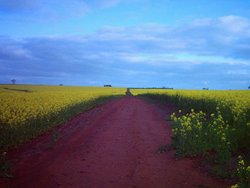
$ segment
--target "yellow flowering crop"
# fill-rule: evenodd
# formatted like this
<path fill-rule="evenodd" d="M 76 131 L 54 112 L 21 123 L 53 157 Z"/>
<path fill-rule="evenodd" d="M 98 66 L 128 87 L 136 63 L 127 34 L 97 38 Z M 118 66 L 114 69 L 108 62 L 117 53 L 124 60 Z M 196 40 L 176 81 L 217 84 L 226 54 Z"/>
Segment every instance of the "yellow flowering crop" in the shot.
<path fill-rule="evenodd" d="M 87 105 L 91 105 L 89 101 L 95 101 L 97 98 L 102 97 L 116 95 L 122 95 L 126 92 L 124 88 L 77 87 L 53 86 L 42 86 L 20 85 L 0 85 L 0 132 L 1 130 L 0 136 L 11 135 L 14 137 L 14 132 L 21 131 L 21 134 L 31 134 L 28 129 L 32 129 L 35 137 L 35 129 L 44 130 L 51 126 L 48 124 L 55 124 L 63 122 L 68 118 L 64 116 L 72 113 L 73 116 L 74 114 L 72 110 L 75 106 L 79 107 L 79 110 L 83 109 Z M 6 143 L 3 138 L 0 142 L 0 149 Z M 24 140 L 31 136 L 25 136 Z M 18 142 L 23 142 L 20 138 Z M 15 143 L 11 144 L 9 145 L 14 145 Z M 41 127 L 44 125 L 45 128 Z"/>

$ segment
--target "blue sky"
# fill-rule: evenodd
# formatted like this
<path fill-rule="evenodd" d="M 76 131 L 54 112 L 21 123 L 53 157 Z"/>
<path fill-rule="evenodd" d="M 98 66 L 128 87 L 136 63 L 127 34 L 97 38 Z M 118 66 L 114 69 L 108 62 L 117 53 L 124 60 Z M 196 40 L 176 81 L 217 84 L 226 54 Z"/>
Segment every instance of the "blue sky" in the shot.
<path fill-rule="evenodd" d="M 0 0 L 0 21 L 1 25 L 0 34 L 0 83 L 9 83 L 14 77 L 18 83 L 33 84 L 45 84 L 86 85 L 101 86 L 106 83 L 114 86 L 131 87 L 166 87 L 198 89 L 205 87 L 213 89 L 246 89 L 250 84 L 250 1 L 246 0 L 161 0 L 155 1 L 149 0 L 26 0 Z"/>

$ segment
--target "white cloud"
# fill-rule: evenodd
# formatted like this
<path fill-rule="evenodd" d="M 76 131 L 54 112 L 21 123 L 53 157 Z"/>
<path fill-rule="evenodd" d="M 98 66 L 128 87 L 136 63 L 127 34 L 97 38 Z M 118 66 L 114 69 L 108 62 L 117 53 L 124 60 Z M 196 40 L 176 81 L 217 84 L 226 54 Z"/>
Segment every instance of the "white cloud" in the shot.
<path fill-rule="evenodd" d="M 0 55 L 12 59 L 18 58 L 18 59 L 22 58 L 20 59 L 28 59 L 32 60 L 31 59 L 35 60 L 37 58 L 33 57 L 33 56 L 31 51 L 22 47 L 23 46 L 17 45 L 8 45 L 6 46 L 0 46 Z"/>
<path fill-rule="evenodd" d="M 196 81 L 203 84 L 208 87 L 215 82 L 209 81 L 222 76 L 228 79 L 227 84 L 238 76 L 244 81 L 249 79 L 247 69 L 250 69 L 250 38 L 248 35 L 248 29 L 249 19 L 245 18 L 229 16 L 215 19 L 209 19 L 209 18 L 197 20 L 188 24 L 175 26 L 153 24 L 149 24 L 133 27 L 105 27 L 94 34 L 71 36 L 54 36 L 39 38 L 27 38 L 20 41 L 12 40 L 8 40 L 4 37 L 0 37 L 0 57 L 1 69 L 6 71 L 11 70 L 9 75 L 20 74 L 28 74 L 24 71 L 28 70 L 32 72 L 32 76 L 36 76 L 39 68 L 39 76 L 43 77 L 56 75 L 62 77 L 65 75 L 83 75 L 100 83 L 107 78 L 111 79 L 108 75 L 115 75 L 121 78 L 119 82 L 124 84 L 127 77 L 135 76 L 143 80 L 146 74 L 147 79 L 159 79 L 164 86 L 164 78 L 180 77 L 185 80 L 186 75 Z M 242 29 L 237 31 L 233 31 L 228 28 L 232 24 L 237 24 L 240 20 L 244 20 L 244 24 L 240 23 Z M 18 67 L 13 72 L 14 67 Z M 145 80 L 146 84 L 150 80 Z"/>
<path fill-rule="evenodd" d="M 249 75 L 250 73 L 249 71 L 245 70 L 230 70 L 226 72 L 227 74 L 232 75 Z"/>
<path fill-rule="evenodd" d="M 250 24 L 249 19 L 238 16 L 233 15 L 229 15 L 229 16 L 220 17 L 218 20 L 219 22 L 219 26 L 225 29 L 226 29 L 231 32 L 236 33 L 245 33 L 247 30 L 248 34 L 250 29 Z"/>
<path fill-rule="evenodd" d="M 209 18 L 205 18 L 201 19 L 196 19 L 192 22 L 192 26 L 197 27 L 204 27 L 211 26 L 213 23 L 213 19 Z"/>
<path fill-rule="evenodd" d="M 242 33 L 231 32 L 230 35 L 225 34 L 228 29 L 228 25 L 233 24 L 238 24 L 239 20 L 244 21 L 244 27 L 250 24 L 250 20 L 246 18 L 235 16 L 225 16 L 217 19 L 212 19 L 208 18 L 197 20 L 182 26 L 175 26 L 171 27 L 165 25 L 149 24 L 133 27 L 105 27 L 93 34 L 89 35 L 62 37 L 58 37 L 48 38 L 49 41 L 57 42 L 64 41 L 70 44 L 77 44 L 78 48 L 82 49 L 81 58 L 95 61 L 116 62 L 123 62 L 139 64 L 145 64 L 157 66 L 170 66 L 174 65 L 185 66 L 191 66 L 203 64 L 207 64 L 216 65 L 220 64 L 225 65 L 250 65 L 250 46 L 249 48 L 250 38 L 246 34 L 248 30 L 241 31 Z M 222 22 L 225 24 L 220 24 Z"/>

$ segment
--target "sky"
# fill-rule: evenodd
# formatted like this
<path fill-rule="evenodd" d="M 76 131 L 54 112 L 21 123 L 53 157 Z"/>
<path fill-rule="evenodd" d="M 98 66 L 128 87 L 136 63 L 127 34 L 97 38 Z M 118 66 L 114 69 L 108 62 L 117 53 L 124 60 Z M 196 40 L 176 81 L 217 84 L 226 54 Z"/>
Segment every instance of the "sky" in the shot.
<path fill-rule="evenodd" d="M 16 79 L 16 84 L 33 84 L 99 86 L 106 84 L 119 87 L 171 87 L 181 89 L 247 89 L 250 85 L 250 0 L 127 0 L 0 0 L 0 83 L 11 83 L 11 79 Z"/>

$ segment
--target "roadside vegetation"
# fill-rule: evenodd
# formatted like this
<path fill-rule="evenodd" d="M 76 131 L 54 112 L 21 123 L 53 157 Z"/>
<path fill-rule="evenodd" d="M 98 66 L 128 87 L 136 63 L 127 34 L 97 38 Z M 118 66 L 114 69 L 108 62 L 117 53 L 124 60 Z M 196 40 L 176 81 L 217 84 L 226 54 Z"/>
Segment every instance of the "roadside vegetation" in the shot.
<path fill-rule="evenodd" d="M 232 187 L 250 187 L 250 101 L 250 91 L 221 91 L 175 90 L 149 90 L 151 89 L 143 90 L 136 89 L 131 91 L 134 95 L 138 95 L 162 102 L 163 103 L 173 103 L 180 109 L 171 115 L 173 136 L 172 141 L 172 146 L 175 148 L 177 156 L 190 157 L 199 156 L 204 158 L 212 167 L 211 172 L 220 176 L 237 180 L 240 182 Z"/>
<path fill-rule="evenodd" d="M 93 107 L 111 98 L 125 94 L 125 88 L 76 87 L 54 86 L 44 86 L 22 85 L 0 85 L 0 138 L 0 152 L 4 152 L 10 148 L 30 139 L 35 137 L 51 128 L 52 127 L 63 123 L 75 115 L 85 110 Z"/>

